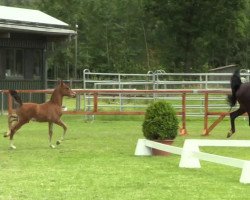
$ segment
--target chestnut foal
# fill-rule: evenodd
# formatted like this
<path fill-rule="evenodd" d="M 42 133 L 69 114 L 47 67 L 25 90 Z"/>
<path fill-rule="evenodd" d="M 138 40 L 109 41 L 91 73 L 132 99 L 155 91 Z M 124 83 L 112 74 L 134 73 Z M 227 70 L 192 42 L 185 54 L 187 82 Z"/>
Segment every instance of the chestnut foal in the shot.
<path fill-rule="evenodd" d="M 52 94 L 51 99 L 47 102 L 42 104 L 30 103 L 22 103 L 21 99 L 18 95 L 16 91 L 12 90 L 9 91 L 12 96 L 15 100 L 19 106 L 16 111 L 18 122 L 12 127 L 10 129 L 5 135 L 5 137 L 10 137 L 10 149 L 16 149 L 13 142 L 13 138 L 15 133 L 19 129 L 25 124 L 32 120 L 40 122 L 48 122 L 49 128 L 49 145 L 52 149 L 56 146 L 52 145 L 53 123 L 54 123 L 62 127 L 64 131 L 61 140 L 58 140 L 56 144 L 59 145 L 64 138 L 66 133 L 67 128 L 63 121 L 60 118 L 62 114 L 62 101 L 64 96 L 74 97 L 75 93 L 64 83 L 61 80 L 58 85 L 54 90 Z"/>

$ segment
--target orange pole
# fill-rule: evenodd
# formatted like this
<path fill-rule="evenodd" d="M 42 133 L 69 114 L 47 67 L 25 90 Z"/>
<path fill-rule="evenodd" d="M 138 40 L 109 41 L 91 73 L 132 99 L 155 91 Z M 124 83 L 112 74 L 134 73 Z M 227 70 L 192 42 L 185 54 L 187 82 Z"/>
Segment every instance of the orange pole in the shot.
<path fill-rule="evenodd" d="M 94 93 L 94 112 L 98 112 L 98 93 Z"/>
<path fill-rule="evenodd" d="M 180 135 L 182 135 L 182 136 L 187 134 L 186 125 L 186 93 L 182 93 L 182 129 L 180 131 Z"/>
<path fill-rule="evenodd" d="M 204 94 L 204 126 L 203 135 L 207 135 L 206 136 L 209 134 L 208 131 L 208 92 L 207 92 L 205 93 Z"/>
<path fill-rule="evenodd" d="M 212 123 L 213 124 L 209 126 L 207 130 L 207 135 L 222 121 L 225 117 L 227 114 L 228 113 L 222 113 L 217 120 L 216 120 Z"/>

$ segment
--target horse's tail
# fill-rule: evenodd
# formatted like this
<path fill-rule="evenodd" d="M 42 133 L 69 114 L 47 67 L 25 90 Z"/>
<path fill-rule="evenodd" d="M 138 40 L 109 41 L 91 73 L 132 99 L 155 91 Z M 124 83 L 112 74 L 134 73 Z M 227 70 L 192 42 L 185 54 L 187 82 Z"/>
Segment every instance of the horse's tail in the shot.
<path fill-rule="evenodd" d="M 23 102 L 22 104 L 22 101 L 20 97 L 15 90 L 9 90 L 9 92 L 14 99 L 18 104 L 20 106 L 22 106 Z"/>
<path fill-rule="evenodd" d="M 233 74 L 230 81 L 231 85 L 232 94 L 230 96 L 229 94 L 227 98 L 228 104 L 229 104 L 231 108 L 235 106 L 237 101 L 236 94 L 237 91 L 240 87 L 242 83 L 241 80 L 240 76 L 240 72 L 238 68 Z"/>

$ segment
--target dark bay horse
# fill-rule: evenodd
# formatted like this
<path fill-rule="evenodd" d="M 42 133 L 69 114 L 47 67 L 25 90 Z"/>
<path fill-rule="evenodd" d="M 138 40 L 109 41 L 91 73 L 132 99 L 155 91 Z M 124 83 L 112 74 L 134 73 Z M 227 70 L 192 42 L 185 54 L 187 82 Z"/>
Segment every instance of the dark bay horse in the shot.
<path fill-rule="evenodd" d="M 8 132 L 3 136 L 10 137 L 10 148 L 16 149 L 13 143 L 13 138 L 15 133 L 19 129 L 25 124 L 32 120 L 40 122 L 48 122 L 49 128 L 49 144 L 52 149 L 56 147 L 51 143 L 53 131 L 53 125 L 54 123 L 62 127 L 64 131 L 61 140 L 56 141 L 58 146 L 64 138 L 67 128 L 63 121 L 60 118 L 62 114 L 62 101 L 64 96 L 74 97 L 75 93 L 64 83 L 61 80 L 58 85 L 54 90 L 49 101 L 45 103 L 41 104 L 31 103 L 23 103 L 21 99 L 15 90 L 11 90 L 9 91 L 12 96 L 18 105 L 16 112 L 18 120 L 16 124 L 12 126 Z"/>
<path fill-rule="evenodd" d="M 240 76 L 240 72 L 238 68 L 233 74 L 231 78 L 231 86 L 232 94 L 230 95 L 228 95 L 228 102 L 231 107 L 231 108 L 235 106 L 237 101 L 238 101 L 239 105 L 239 107 L 237 110 L 230 113 L 231 129 L 228 133 L 227 138 L 228 138 L 233 134 L 235 133 L 235 119 L 239 116 L 245 113 L 247 113 L 249 117 L 249 127 L 250 125 L 250 82 L 244 83 L 242 83 Z"/>

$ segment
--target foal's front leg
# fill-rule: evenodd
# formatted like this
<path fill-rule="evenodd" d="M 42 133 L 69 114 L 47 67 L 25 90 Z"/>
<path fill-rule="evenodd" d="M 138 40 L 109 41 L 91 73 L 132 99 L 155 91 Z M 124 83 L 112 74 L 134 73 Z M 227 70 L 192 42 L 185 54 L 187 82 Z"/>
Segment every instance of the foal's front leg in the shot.
<path fill-rule="evenodd" d="M 49 145 L 51 148 L 55 148 L 55 147 L 52 143 L 53 127 L 53 123 L 51 122 L 49 122 Z"/>
<path fill-rule="evenodd" d="M 59 139 L 56 144 L 58 145 L 63 141 L 66 134 L 67 128 L 67 127 L 63 121 L 59 119 L 57 122 L 54 122 L 58 125 L 61 126 L 64 130 L 63 134 L 60 141 Z"/>

